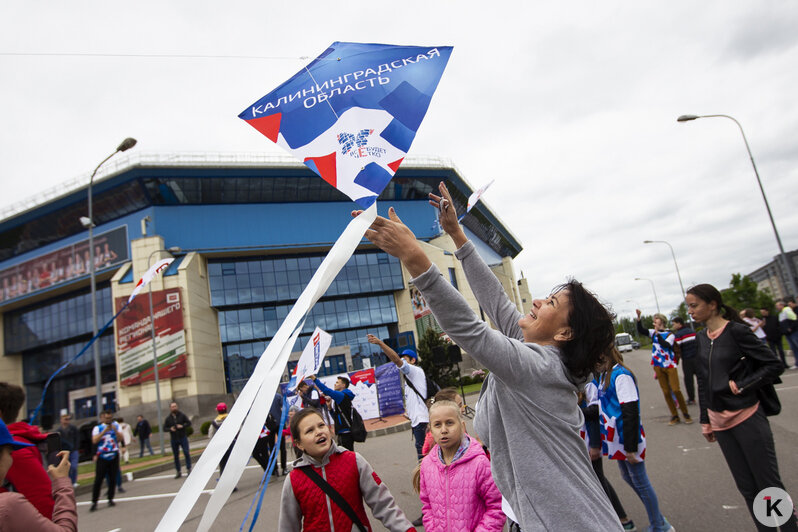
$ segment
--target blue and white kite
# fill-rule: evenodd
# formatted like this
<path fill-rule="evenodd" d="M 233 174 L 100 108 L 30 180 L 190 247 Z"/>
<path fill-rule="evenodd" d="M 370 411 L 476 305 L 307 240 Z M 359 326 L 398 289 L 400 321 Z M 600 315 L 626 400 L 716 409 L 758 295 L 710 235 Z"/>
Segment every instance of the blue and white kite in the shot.
<path fill-rule="evenodd" d="M 370 206 L 392 178 L 406 154 L 425 115 L 452 51 L 452 47 L 427 47 L 335 42 L 317 58 L 290 79 L 243 111 L 239 116 L 268 138 L 303 162 L 323 179 L 366 209 Z"/>

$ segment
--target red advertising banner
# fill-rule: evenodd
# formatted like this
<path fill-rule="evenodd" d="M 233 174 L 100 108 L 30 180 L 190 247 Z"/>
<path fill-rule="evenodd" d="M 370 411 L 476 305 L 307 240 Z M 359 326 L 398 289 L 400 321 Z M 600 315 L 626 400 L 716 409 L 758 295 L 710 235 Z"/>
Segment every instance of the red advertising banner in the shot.
<path fill-rule="evenodd" d="M 116 322 L 116 336 L 120 381 L 121 386 L 130 386 L 154 380 L 153 363 L 153 349 L 151 333 L 149 298 L 148 293 L 141 293 L 130 305 L 127 310 L 120 315 Z M 177 288 L 152 292 L 153 313 L 155 325 L 155 341 L 159 372 L 159 379 L 167 379 L 188 376 L 187 359 L 180 290 Z M 117 312 L 127 301 L 127 297 L 119 297 L 114 301 Z"/>
<path fill-rule="evenodd" d="M 84 240 L 0 271 L 0 302 L 16 298 L 89 274 L 90 270 L 90 261 L 88 240 Z M 95 270 L 99 271 L 129 260 L 127 226 L 122 226 L 93 237 L 95 250 Z"/>

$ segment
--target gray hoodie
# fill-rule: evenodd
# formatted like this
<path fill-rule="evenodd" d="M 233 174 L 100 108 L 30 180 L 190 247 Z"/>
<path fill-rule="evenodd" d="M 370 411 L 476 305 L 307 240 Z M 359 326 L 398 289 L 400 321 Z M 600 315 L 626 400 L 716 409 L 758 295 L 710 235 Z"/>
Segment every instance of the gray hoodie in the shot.
<path fill-rule="evenodd" d="M 592 469 L 584 442 L 579 435 L 584 419 L 577 405 L 577 392 L 584 382 L 575 382 L 562 362 L 558 347 L 523 342 L 518 320 L 522 316 L 506 295 L 499 281 L 476 252 L 472 243 L 468 242 L 454 254 L 461 261 L 469 283 L 482 309 L 500 330 L 494 330 L 476 316 L 460 293 L 443 278 L 435 265 L 412 281 L 421 291 L 440 326 L 454 341 L 491 372 L 483 385 L 474 422 L 475 431 L 491 451 L 491 470 L 496 484 L 518 518 L 521 529 L 525 532 L 546 530 L 581 531 L 585 530 L 620 531 L 622 527 Z"/>

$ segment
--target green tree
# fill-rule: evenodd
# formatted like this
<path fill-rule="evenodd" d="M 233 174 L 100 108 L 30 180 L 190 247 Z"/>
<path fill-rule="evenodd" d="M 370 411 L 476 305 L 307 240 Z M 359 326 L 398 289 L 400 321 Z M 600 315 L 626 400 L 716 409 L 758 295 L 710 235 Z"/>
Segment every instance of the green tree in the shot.
<path fill-rule="evenodd" d="M 419 340 L 418 351 L 419 358 L 418 363 L 425 373 L 441 387 L 452 386 L 456 385 L 457 372 L 454 366 L 438 366 L 433 363 L 433 352 L 435 348 L 441 348 L 446 350 L 451 344 L 441 336 L 435 328 L 431 327 L 427 329 Z"/>
<path fill-rule="evenodd" d="M 737 273 L 732 275 L 729 288 L 725 289 L 721 291 L 724 303 L 738 310 L 749 308 L 753 308 L 758 314 L 759 308 L 766 308 L 771 309 L 774 304 L 773 299 L 767 291 L 758 290 L 758 285 L 747 276 Z"/>
<path fill-rule="evenodd" d="M 685 323 L 689 322 L 689 316 L 687 312 L 686 304 L 682 301 L 676 310 L 672 310 L 668 318 L 672 320 L 675 317 L 681 317 L 685 322 Z"/>

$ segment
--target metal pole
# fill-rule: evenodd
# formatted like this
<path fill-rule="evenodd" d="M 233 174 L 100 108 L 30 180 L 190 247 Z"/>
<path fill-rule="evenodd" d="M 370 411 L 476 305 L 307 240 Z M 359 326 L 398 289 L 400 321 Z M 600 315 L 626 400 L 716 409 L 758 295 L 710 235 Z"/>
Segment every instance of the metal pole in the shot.
<path fill-rule="evenodd" d="M 698 118 L 717 117 L 722 117 L 727 118 L 735 122 L 739 129 L 743 138 L 757 181 L 760 191 L 762 195 L 773 231 L 776 238 L 788 286 L 787 287 L 790 291 L 792 296 L 798 295 L 798 284 L 793 273 L 793 269 L 790 264 L 784 250 L 763 186 L 749 145 L 743 129 L 740 123 L 733 116 L 722 114 L 715 114 L 711 115 L 684 115 L 678 118 L 677 121 L 687 121 L 694 120 Z"/>
<path fill-rule="evenodd" d="M 97 335 L 98 330 L 97 319 L 96 290 L 96 270 L 93 237 L 93 230 L 94 224 L 93 215 L 92 192 L 93 180 L 100 167 L 114 155 L 117 153 L 117 150 L 103 160 L 94 170 L 91 175 L 88 190 L 88 215 L 90 278 L 91 294 L 92 327 L 93 337 Z M 98 418 L 102 410 L 102 388 L 101 365 L 98 339 L 93 345 L 94 369 L 96 388 L 96 414 Z"/>
<path fill-rule="evenodd" d="M 159 374 L 154 317 L 152 297 L 152 281 L 148 285 L 151 332 L 152 347 L 153 365 L 154 378 L 156 390 L 156 404 L 159 432 L 158 430 L 161 455 L 165 454 L 165 448 L 163 430 L 163 424 L 161 404 Z M 151 266 L 151 258 L 157 253 L 168 252 L 168 250 L 160 249 L 152 252 L 148 258 L 148 271 Z"/>
<path fill-rule="evenodd" d="M 651 279 L 643 278 L 635 278 L 635 280 L 643 280 L 648 281 L 651 285 L 654 295 L 658 313 L 662 313 L 661 312 L 656 291 L 654 283 Z"/>
<path fill-rule="evenodd" d="M 666 241 L 644 241 L 644 243 L 663 243 L 667 245 L 670 249 L 673 259 L 681 291 L 683 297 L 682 302 L 685 302 L 686 298 L 686 293 L 683 284 L 674 250 L 670 243 Z M 688 318 L 692 328 L 694 328 L 694 323 L 691 317 L 688 312 Z"/>

